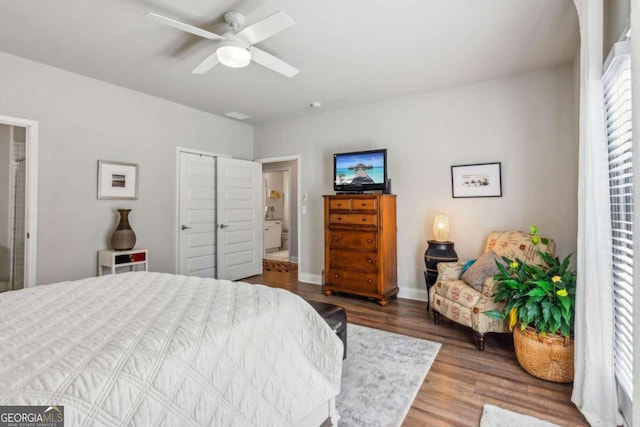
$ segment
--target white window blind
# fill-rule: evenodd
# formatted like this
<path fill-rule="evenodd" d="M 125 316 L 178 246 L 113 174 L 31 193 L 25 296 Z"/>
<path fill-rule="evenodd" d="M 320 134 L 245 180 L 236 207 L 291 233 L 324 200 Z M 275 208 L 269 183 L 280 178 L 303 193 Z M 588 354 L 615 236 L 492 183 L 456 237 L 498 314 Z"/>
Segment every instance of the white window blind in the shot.
<path fill-rule="evenodd" d="M 624 41 L 616 44 L 606 64 L 603 78 L 604 84 L 606 119 L 608 143 L 609 182 L 612 234 L 612 248 L 615 328 L 614 333 L 614 354 L 615 374 L 619 389 L 622 394 L 621 402 L 631 402 L 633 387 L 633 216 L 634 207 L 633 190 L 632 111 L 631 80 L 631 64 L 629 52 L 629 41 Z"/>

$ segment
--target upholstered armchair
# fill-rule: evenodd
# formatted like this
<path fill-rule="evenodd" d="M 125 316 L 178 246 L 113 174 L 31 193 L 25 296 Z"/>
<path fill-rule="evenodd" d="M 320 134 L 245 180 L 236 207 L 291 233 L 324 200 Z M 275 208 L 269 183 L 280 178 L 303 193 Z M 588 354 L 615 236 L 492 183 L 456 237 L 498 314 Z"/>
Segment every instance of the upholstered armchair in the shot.
<path fill-rule="evenodd" d="M 436 283 L 431 287 L 429 295 L 430 305 L 433 309 L 435 324 L 439 323 L 441 315 L 455 322 L 472 328 L 476 333 L 479 350 L 484 350 L 484 333 L 494 332 L 503 333 L 509 331 L 507 322 L 487 317 L 484 312 L 490 310 L 502 310 L 505 304 L 493 302 L 497 286 L 492 277 L 498 272 L 496 260 L 502 262 L 502 256 L 512 259 L 517 258 L 529 264 L 543 265 L 543 261 L 538 254 L 538 250 L 545 250 L 544 246 L 539 248 L 531 242 L 532 235 L 517 231 L 496 231 L 489 234 L 483 255 L 473 262 L 463 274 L 463 268 L 467 263 L 458 262 L 454 263 L 441 263 L 437 264 L 438 276 Z M 555 257 L 555 241 L 548 239 L 547 252 Z"/>

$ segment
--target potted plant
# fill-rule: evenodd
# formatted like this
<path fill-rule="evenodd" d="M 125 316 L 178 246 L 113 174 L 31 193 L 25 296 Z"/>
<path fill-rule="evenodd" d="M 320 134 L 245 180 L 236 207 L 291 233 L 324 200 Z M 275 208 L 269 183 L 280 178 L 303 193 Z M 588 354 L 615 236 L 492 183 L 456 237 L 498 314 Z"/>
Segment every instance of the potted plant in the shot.
<path fill-rule="evenodd" d="M 558 382 L 569 382 L 573 380 L 573 329 L 575 312 L 576 273 L 570 265 L 572 253 L 562 261 L 548 252 L 548 240 L 539 236 L 537 227 L 531 226 L 532 241 L 542 261 L 542 265 L 527 264 L 518 259 L 503 258 L 504 264 L 497 262 L 499 273 L 494 276 L 497 286 L 495 302 L 506 302 L 503 311 L 494 310 L 485 312 L 487 316 L 498 319 L 508 318 L 509 327 L 513 332 L 516 357 L 521 366 L 532 375 L 546 380 Z M 544 250 L 538 249 L 539 245 L 544 246 Z"/>

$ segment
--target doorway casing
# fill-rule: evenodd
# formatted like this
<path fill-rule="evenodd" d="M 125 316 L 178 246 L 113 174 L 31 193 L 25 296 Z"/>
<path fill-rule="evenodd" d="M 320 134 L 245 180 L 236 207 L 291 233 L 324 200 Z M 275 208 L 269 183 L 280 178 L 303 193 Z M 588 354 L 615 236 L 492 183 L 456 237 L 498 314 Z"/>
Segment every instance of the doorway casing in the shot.
<path fill-rule="evenodd" d="M 33 120 L 12 117 L 8 116 L 0 115 L 0 123 L 6 125 L 26 128 L 26 156 L 25 167 L 26 171 L 25 190 L 25 274 L 24 288 L 36 286 L 37 260 L 37 206 L 38 194 L 37 190 L 38 178 L 38 122 Z"/>
<path fill-rule="evenodd" d="M 263 164 L 272 163 L 292 161 L 296 161 L 297 171 L 297 184 L 296 188 L 297 200 L 296 206 L 297 226 L 297 237 L 298 257 L 297 262 L 299 266 L 298 271 L 298 280 L 302 279 L 304 268 L 304 257 L 302 251 L 302 246 L 301 207 L 302 194 L 301 190 L 302 164 L 302 155 L 287 155 L 289 156 L 274 157 L 268 158 L 256 159 L 255 161 Z"/>

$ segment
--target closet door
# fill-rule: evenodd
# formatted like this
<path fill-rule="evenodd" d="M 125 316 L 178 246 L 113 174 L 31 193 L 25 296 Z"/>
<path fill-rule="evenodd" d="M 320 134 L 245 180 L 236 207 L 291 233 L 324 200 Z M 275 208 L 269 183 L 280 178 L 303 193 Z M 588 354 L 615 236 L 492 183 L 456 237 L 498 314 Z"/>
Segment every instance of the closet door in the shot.
<path fill-rule="evenodd" d="M 215 221 L 216 213 L 216 188 L 215 184 L 216 172 L 215 157 L 211 156 L 184 152 L 180 152 L 179 187 L 179 257 L 178 274 L 215 278 L 216 271 L 216 225 Z"/>
<path fill-rule="evenodd" d="M 218 157 L 216 167 L 217 183 L 217 278 L 222 279 L 235 280 L 255 275 L 262 273 L 262 218 L 261 163 L 230 158 Z"/>

